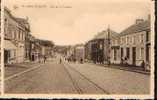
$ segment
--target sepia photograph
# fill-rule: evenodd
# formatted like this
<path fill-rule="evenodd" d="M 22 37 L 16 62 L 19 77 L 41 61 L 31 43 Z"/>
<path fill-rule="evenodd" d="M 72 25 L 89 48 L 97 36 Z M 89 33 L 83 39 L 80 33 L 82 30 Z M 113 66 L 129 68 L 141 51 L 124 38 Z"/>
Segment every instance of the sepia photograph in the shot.
<path fill-rule="evenodd" d="M 29 94 L 70 95 L 98 95 L 102 96 L 113 95 L 130 95 L 146 96 L 152 98 L 154 89 L 153 88 L 153 76 L 154 70 L 153 59 L 154 55 L 153 50 L 153 35 L 155 34 L 153 28 L 153 6 L 154 2 L 150 0 L 92 0 L 94 1 L 86 0 L 80 0 L 76 1 L 72 0 L 4 0 L 4 13 L 3 11 L 4 19 L 4 44 L 2 48 L 4 49 L 4 94 Z"/>

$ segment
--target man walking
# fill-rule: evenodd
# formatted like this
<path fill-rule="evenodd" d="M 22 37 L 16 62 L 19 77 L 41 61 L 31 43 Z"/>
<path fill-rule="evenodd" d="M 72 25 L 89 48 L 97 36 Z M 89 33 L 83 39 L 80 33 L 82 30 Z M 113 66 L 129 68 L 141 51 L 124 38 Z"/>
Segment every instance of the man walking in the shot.
<path fill-rule="evenodd" d="M 46 61 L 47 57 L 45 55 L 44 58 L 44 64 Z"/>

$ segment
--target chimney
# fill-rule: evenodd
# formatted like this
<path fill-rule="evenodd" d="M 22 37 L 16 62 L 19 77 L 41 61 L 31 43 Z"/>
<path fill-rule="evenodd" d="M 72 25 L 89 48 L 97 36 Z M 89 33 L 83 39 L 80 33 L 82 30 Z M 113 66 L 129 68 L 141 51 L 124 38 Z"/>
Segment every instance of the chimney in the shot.
<path fill-rule="evenodd" d="M 136 19 L 136 24 L 138 24 L 144 21 L 144 19 Z"/>

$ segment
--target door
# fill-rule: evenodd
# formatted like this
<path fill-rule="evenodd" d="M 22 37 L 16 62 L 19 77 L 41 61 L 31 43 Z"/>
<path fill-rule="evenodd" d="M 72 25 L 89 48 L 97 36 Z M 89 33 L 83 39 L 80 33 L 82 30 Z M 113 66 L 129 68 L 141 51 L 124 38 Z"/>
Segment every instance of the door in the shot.
<path fill-rule="evenodd" d="M 135 65 L 136 65 L 136 47 L 133 47 L 132 50 L 132 64 Z"/>
<path fill-rule="evenodd" d="M 4 50 L 4 61 L 5 65 L 7 63 L 9 63 L 9 55 L 10 55 L 8 50 Z"/>
<path fill-rule="evenodd" d="M 123 48 L 121 48 L 121 58 L 123 58 Z"/>

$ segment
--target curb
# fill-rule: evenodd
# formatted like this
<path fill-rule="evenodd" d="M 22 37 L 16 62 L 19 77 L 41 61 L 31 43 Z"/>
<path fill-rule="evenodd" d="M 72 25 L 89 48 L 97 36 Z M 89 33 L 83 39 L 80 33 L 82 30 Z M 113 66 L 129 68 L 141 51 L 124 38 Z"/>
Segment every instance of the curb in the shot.
<path fill-rule="evenodd" d="M 108 68 L 112 68 L 122 70 L 133 72 L 139 73 L 147 75 L 150 75 L 150 72 L 148 72 L 140 70 L 134 70 L 121 67 L 120 66 L 116 67 L 112 67 L 112 65 L 110 65 L 110 67 L 106 65 L 103 65 L 90 63 L 90 64 L 102 66 Z M 114 65 L 113 64 L 113 66 L 114 66 Z"/>

